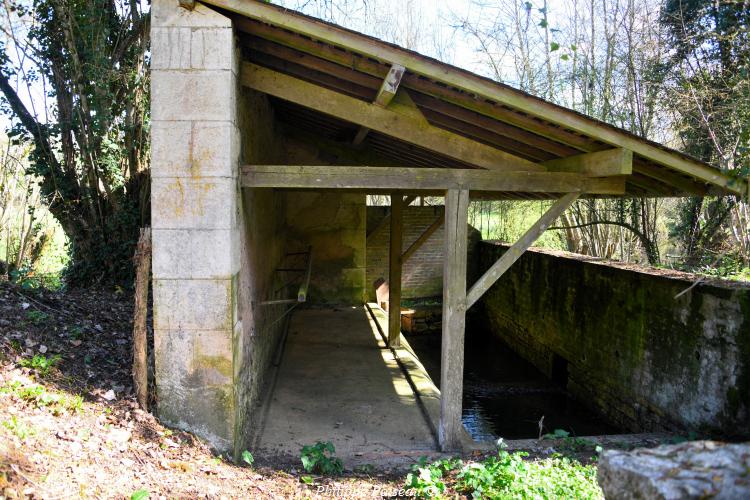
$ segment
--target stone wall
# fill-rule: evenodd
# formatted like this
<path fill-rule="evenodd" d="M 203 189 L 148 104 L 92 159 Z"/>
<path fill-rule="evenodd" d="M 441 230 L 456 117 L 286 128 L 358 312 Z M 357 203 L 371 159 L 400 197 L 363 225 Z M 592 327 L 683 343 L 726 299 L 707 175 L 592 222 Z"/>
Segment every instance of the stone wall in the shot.
<path fill-rule="evenodd" d="M 257 408 L 270 364 L 284 328 L 285 320 L 278 320 L 289 305 L 259 305 L 263 301 L 277 297 L 274 293 L 278 285 L 279 275 L 274 271 L 282 261 L 286 249 L 284 239 L 284 196 L 271 189 L 242 188 L 241 259 L 239 301 L 239 312 L 243 328 L 242 335 L 236 339 L 234 350 L 238 373 L 235 383 L 237 406 L 235 448 L 238 453 L 249 448 L 258 415 Z M 239 118 L 242 150 L 241 155 L 242 163 L 281 163 L 284 155 L 272 110 L 267 97 L 243 87 L 239 95 Z"/>
<path fill-rule="evenodd" d="M 402 275 L 402 298 L 407 299 L 442 297 L 444 231 L 442 226 L 403 264 Z M 390 236 L 390 218 L 385 218 L 391 208 L 387 206 L 367 206 L 367 273 L 366 280 L 368 301 L 376 301 L 373 284 L 379 278 L 388 279 L 388 267 Z M 403 210 L 403 248 L 404 252 L 438 218 L 444 218 L 444 206 L 414 206 L 410 205 Z M 481 237 L 477 229 L 469 228 L 469 263 L 473 264 L 476 246 Z M 468 274 L 472 277 L 475 273 L 470 264 Z"/>
<path fill-rule="evenodd" d="M 679 298 L 674 297 L 693 283 L 693 276 L 662 270 L 645 270 L 632 266 L 609 264 L 573 254 L 537 250 L 526 252 L 481 300 L 484 316 L 492 331 L 547 375 L 567 383 L 567 387 L 584 404 L 590 405 L 620 426 L 631 431 L 693 430 L 748 436 L 750 430 L 750 286 L 714 282 L 700 284 Z M 485 270 L 506 250 L 506 246 L 484 241 L 480 246 L 480 266 Z"/>
<path fill-rule="evenodd" d="M 311 304 L 341 304 L 350 305 L 363 303 L 365 291 L 365 261 L 366 257 L 365 240 L 366 222 L 365 207 L 365 195 L 328 192 L 299 191 L 286 193 L 285 225 L 287 245 L 292 251 L 303 251 L 310 245 L 312 249 L 312 274 L 307 298 Z"/>
<path fill-rule="evenodd" d="M 165 423 L 196 432 L 218 450 L 230 450 L 233 444 L 236 406 L 234 383 L 238 367 L 233 358 L 233 344 L 242 328 L 237 309 L 238 278 L 240 257 L 239 243 L 238 134 L 236 110 L 238 55 L 230 20 L 199 3 L 192 12 L 179 7 L 176 1 L 153 0 L 151 14 L 151 106 L 153 269 L 155 360 L 159 416 Z"/>

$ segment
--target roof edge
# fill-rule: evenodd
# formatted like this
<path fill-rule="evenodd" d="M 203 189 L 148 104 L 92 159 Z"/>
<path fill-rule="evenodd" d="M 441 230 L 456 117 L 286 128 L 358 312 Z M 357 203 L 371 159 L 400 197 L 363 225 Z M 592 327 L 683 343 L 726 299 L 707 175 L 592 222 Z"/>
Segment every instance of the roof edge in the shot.
<path fill-rule="evenodd" d="M 611 125 L 481 76 L 471 72 L 366 35 L 300 13 L 296 11 L 255 0 L 199 0 L 203 3 L 317 39 L 335 46 L 345 48 L 388 64 L 398 64 L 410 71 L 442 82 L 470 93 L 514 108 L 563 127 L 595 138 L 612 146 L 628 149 L 650 160 L 719 187 L 728 192 L 750 198 L 750 182 L 745 179 L 731 177 L 718 169 L 682 153 L 656 144 Z"/>

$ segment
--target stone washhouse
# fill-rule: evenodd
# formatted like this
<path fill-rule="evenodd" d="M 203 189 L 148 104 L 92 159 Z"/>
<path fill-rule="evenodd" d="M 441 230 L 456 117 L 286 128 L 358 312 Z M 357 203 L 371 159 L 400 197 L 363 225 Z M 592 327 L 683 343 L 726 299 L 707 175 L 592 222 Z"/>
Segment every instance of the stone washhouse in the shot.
<path fill-rule="evenodd" d="M 493 81 L 385 42 L 257 0 L 152 0 L 151 60 L 153 287 L 157 412 L 165 423 L 194 432 L 219 451 L 247 450 L 261 415 L 259 403 L 285 329 L 282 319 L 296 302 L 362 306 L 370 292 L 366 261 L 366 194 L 390 195 L 388 277 L 391 305 L 400 301 L 402 264 L 406 246 L 424 242 L 403 239 L 403 208 L 418 196 L 445 196 L 444 209 L 435 225 L 443 231 L 442 363 L 434 433 L 442 451 L 462 448 L 461 409 L 465 313 L 565 209 L 579 197 L 666 197 L 720 193 L 748 196 L 748 184 L 688 156 Z M 528 232 L 467 288 L 467 213 L 470 199 L 554 200 L 550 208 Z M 390 348 L 401 344 L 399 308 L 390 306 L 383 330 Z"/>

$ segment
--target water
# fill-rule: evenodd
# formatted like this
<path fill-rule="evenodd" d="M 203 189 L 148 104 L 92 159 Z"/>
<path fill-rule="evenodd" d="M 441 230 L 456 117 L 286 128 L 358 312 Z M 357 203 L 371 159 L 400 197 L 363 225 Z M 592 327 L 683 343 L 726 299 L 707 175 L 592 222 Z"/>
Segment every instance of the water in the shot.
<path fill-rule="evenodd" d="M 466 335 L 463 404 L 463 423 L 474 439 L 486 441 L 501 437 L 508 439 L 539 438 L 539 421 L 543 415 L 544 433 L 552 432 L 556 429 L 563 429 L 577 436 L 620 433 L 618 429 L 610 425 L 598 415 L 584 407 L 559 386 L 554 383 L 532 365 L 524 360 L 497 338 L 480 330 L 469 330 Z M 416 335 L 407 335 L 407 339 L 435 383 L 440 384 L 440 333 L 436 332 Z"/>

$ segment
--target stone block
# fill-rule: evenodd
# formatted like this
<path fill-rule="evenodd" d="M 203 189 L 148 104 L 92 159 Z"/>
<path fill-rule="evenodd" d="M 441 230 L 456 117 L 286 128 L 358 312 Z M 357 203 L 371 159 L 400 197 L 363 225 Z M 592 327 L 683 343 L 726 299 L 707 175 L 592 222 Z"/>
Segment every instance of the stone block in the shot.
<path fill-rule="evenodd" d="M 152 177 L 236 177 L 238 172 L 239 134 L 236 126 L 229 122 L 154 121 L 151 128 L 152 146 Z"/>
<path fill-rule="evenodd" d="M 238 189 L 236 180 L 229 178 L 158 178 L 152 179 L 152 228 L 158 229 L 237 229 L 238 209 Z"/>
<path fill-rule="evenodd" d="M 236 319 L 235 302 L 235 279 L 201 280 L 175 279 L 154 279 L 153 283 L 154 309 L 154 329 L 163 330 L 231 330 Z"/>
<path fill-rule="evenodd" d="M 190 64 L 193 69 L 203 69 L 230 70 L 235 72 L 237 67 L 237 63 L 235 59 L 238 55 L 235 50 L 234 35 L 231 29 L 222 28 L 218 29 L 193 29 L 190 41 Z"/>
<path fill-rule="evenodd" d="M 200 3 L 196 2 L 195 7 L 192 11 L 179 6 L 178 0 L 153 0 L 151 10 L 151 19 L 152 27 L 170 27 L 174 26 L 193 27 L 226 28 L 231 28 L 232 24 L 230 19 L 222 15 L 208 7 Z"/>
<path fill-rule="evenodd" d="M 236 75 L 230 70 L 164 70 L 152 69 L 151 96 L 151 111 L 153 120 L 178 121 L 234 121 L 236 112 Z"/>
<path fill-rule="evenodd" d="M 191 149 L 193 122 L 187 121 L 151 121 L 151 178 L 189 176 L 191 169 Z"/>
<path fill-rule="evenodd" d="M 239 231 L 234 229 L 205 230 L 191 229 L 160 229 L 156 228 L 152 230 L 153 250 L 153 259 L 152 270 L 154 279 L 209 279 L 224 278 L 231 279 L 239 270 L 240 262 Z"/>
<path fill-rule="evenodd" d="M 705 498 L 730 499 L 750 498 L 750 478 L 747 473 L 750 468 L 750 444 L 730 444 L 707 441 L 698 441 L 664 446 L 653 449 L 637 449 L 629 452 L 616 450 L 605 451 L 599 461 L 597 479 L 606 499 L 624 500 L 637 499 L 701 499 Z"/>
<path fill-rule="evenodd" d="M 152 41 L 151 46 L 151 69 L 191 69 L 191 28 L 185 27 L 154 27 L 151 32 Z"/>

